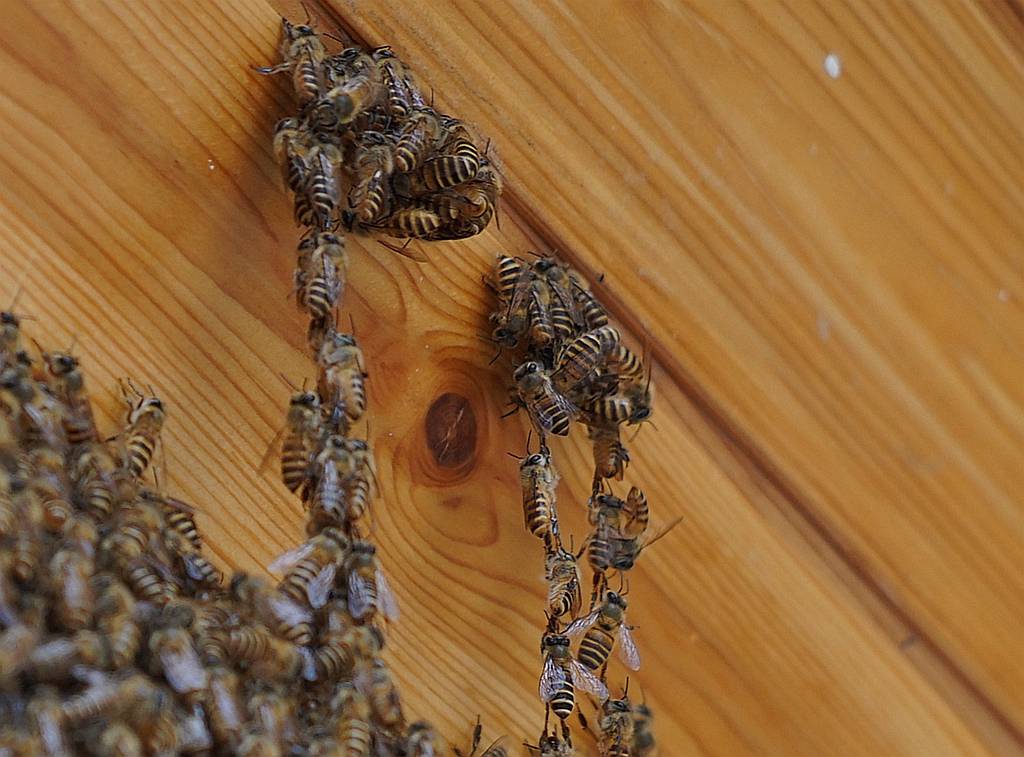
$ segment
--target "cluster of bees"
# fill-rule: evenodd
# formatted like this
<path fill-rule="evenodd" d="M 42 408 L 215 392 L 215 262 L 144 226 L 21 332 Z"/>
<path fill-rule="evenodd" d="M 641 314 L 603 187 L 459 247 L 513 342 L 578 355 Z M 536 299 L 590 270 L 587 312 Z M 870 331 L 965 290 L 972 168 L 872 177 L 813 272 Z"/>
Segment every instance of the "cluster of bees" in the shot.
<path fill-rule="evenodd" d="M 295 25 L 282 20 L 281 63 L 257 70 L 264 74 L 290 73 L 299 106 L 298 116 L 282 119 L 275 128 L 274 146 L 286 184 L 294 194 L 294 213 L 297 224 L 330 232 L 339 229 L 419 240 L 450 240 L 470 237 L 481 232 L 494 217 L 501 188 L 501 177 L 478 147 L 469 125 L 432 107 L 406 68 L 387 46 L 366 50 L 352 46 L 330 55 L 321 37 L 310 25 Z M 312 277 L 331 264 L 313 256 L 305 276 Z M 388 246 L 405 254 L 407 247 Z"/>
<path fill-rule="evenodd" d="M 606 675 L 613 648 L 627 669 L 639 670 L 640 657 L 626 618 L 625 577 L 643 550 L 657 538 L 649 535 L 650 512 L 644 492 L 634 485 L 623 498 L 613 494 L 613 482 L 621 481 L 631 458 L 621 438 L 622 427 L 641 423 L 651 416 L 652 388 L 642 360 L 622 342 L 607 313 L 577 273 L 553 257 L 542 255 L 531 261 L 499 253 L 490 283 L 498 303 L 491 317 L 493 341 L 512 356 L 512 412 L 524 408 L 540 441 L 538 451 L 521 459 L 520 478 L 525 528 L 543 541 L 548 589 L 539 692 L 547 713 L 537 750 L 544 757 L 559 757 L 573 753 L 568 720 L 575 710 L 586 730 L 592 731 L 603 756 L 616 757 L 650 755 L 654 749 L 650 708 L 628 699 L 628 678 L 621 697 L 611 698 Z M 567 548 L 559 527 L 556 491 L 559 480 L 547 442 L 548 435 L 567 436 L 573 421 L 584 423 L 593 446 L 594 474 L 587 510 L 592 529 L 579 553 Z M 579 691 L 594 697 L 599 711 L 595 730 L 579 710 Z M 593 577 L 589 606 L 585 612 L 579 560 L 584 552 Z M 561 729 L 548 729 L 552 713 L 561 721 Z M 617 573 L 620 591 L 609 588 L 609 579 Z"/>
<path fill-rule="evenodd" d="M 389 624 L 398 618 L 398 608 L 371 537 L 372 501 L 377 492 L 374 458 L 368 441 L 354 432 L 367 410 L 365 359 L 354 334 L 337 328 L 348 264 L 342 228 L 424 240 L 457 239 L 479 233 L 493 217 L 501 183 L 462 122 L 431 109 L 399 60 L 385 47 L 366 52 L 353 47 L 328 56 L 319 35 L 309 26 L 282 21 L 282 63 L 261 73 L 291 72 L 300 112 L 276 125 L 273 145 L 294 200 L 296 222 L 305 227 L 299 245 L 293 285 L 298 307 L 308 318 L 307 342 L 318 371 L 315 389 L 295 388 L 280 437 L 280 473 L 285 486 L 300 497 L 307 511 L 307 540 L 269 565 L 270 572 L 283 574 L 273 605 L 287 618 L 303 613 L 303 625 L 284 629 L 287 639 L 307 651 L 303 664 L 306 689 L 298 698 L 320 737 L 309 752 L 357 757 L 368 755 L 440 756 L 446 747 L 432 726 L 423 721 L 407 724 L 390 672 L 381 656 Z M 507 751 L 496 741 L 480 757 L 506 757 Z M 483 731 L 477 723 L 471 753 L 476 754 Z M 347 207 L 341 207 L 342 187 L 347 187 Z"/>

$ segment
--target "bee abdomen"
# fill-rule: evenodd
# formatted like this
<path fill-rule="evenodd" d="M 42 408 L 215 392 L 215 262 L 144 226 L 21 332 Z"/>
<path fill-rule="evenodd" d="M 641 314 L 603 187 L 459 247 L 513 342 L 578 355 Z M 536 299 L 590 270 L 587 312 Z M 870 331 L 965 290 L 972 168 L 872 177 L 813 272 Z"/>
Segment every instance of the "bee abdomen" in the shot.
<path fill-rule="evenodd" d="M 567 678 L 563 682 L 553 698 L 549 702 L 552 711 L 562 720 L 566 720 L 572 713 L 575 708 L 575 693 L 573 685 Z"/>
<path fill-rule="evenodd" d="M 132 435 L 127 442 L 127 450 L 128 456 L 127 467 L 132 476 L 139 479 L 151 463 L 155 448 L 155 439 L 142 435 Z"/>
<path fill-rule="evenodd" d="M 320 86 L 318 72 L 316 64 L 307 58 L 296 64 L 293 78 L 297 98 L 301 106 L 313 101 L 320 96 Z"/>
<path fill-rule="evenodd" d="M 342 745 L 344 757 L 363 757 L 370 754 L 371 744 L 371 733 L 369 724 L 364 721 L 353 718 L 345 718 L 339 727 L 338 740 Z"/>
<path fill-rule="evenodd" d="M 591 628 L 581 642 L 578 654 L 578 659 L 583 665 L 592 670 L 597 670 L 606 662 L 610 654 L 613 638 L 600 628 Z"/>
<path fill-rule="evenodd" d="M 427 190 L 438 190 L 462 184 L 474 177 L 479 169 L 479 164 L 478 160 L 463 156 L 444 155 L 425 162 L 419 171 L 420 181 Z"/>

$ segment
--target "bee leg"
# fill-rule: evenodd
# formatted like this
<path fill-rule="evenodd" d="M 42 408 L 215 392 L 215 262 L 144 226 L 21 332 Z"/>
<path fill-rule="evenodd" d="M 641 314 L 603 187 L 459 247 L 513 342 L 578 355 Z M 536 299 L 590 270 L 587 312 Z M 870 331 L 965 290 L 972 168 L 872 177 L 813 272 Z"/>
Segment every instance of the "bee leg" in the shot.
<path fill-rule="evenodd" d="M 284 62 L 271 66 L 253 66 L 253 69 L 260 74 L 270 75 L 290 70 L 292 64 L 289 62 Z"/>
<path fill-rule="evenodd" d="M 545 708 L 545 719 L 543 732 L 546 736 L 548 732 L 549 725 L 550 711 L 550 705 L 546 703 Z"/>

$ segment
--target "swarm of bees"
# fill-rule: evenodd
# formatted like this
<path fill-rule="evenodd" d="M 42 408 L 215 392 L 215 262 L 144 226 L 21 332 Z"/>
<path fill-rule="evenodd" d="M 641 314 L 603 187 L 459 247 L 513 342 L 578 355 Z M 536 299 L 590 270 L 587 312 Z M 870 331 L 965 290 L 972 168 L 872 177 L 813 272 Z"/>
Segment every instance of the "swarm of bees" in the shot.
<path fill-rule="evenodd" d="M 532 261 L 499 253 L 489 284 L 498 302 L 491 316 L 493 342 L 511 355 L 513 384 L 510 388 L 512 411 L 525 410 L 539 441 L 539 450 L 522 458 L 519 468 L 525 529 L 543 541 L 547 584 L 546 624 L 541 641 L 542 667 L 538 692 L 547 712 L 541 737 L 530 749 L 544 757 L 574 754 L 569 721 L 574 711 L 586 730 L 592 730 L 580 708 L 579 692 L 590 696 L 598 715 L 593 735 L 604 757 L 644 756 L 655 753 L 650 711 L 645 704 L 634 704 L 627 698 L 628 678 L 621 699 L 611 699 L 606 678 L 613 649 L 627 670 L 638 671 L 641 659 L 626 618 L 628 603 L 623 591 L 612 591 L 608 580 L 617 573 L 621 585 L 643 550 L 659 537 L 648 534 L 650 515 L 647 499 L 640 487 L 632 486 L 623 498 L 614 494 L 614 482 L 622 482 L 631 457 L 621 438 L 622 427 L 640 424 L 651 417 L 652 385 L 643 361 L 623 343 L 606 312 L 578 273 L 552 256 L 539 256 Z M 567 436 L 574 421 L 584 423 L 593 446 L 594 476 L 587 507 L 591 530 L 578 553 L 566 548 L 559 526 L 556 491 L 559 479 L 547 441 L 550 436 Z M 589 606 L 585 612 L 579 559 L 585 552 L 593 577 Z M 549 728 L 552 714 L 561 722 L 561 728 Z"/>
<path fill-rule="evenodd" d="M 274 149 L 282 170 L 284 182 L 294 195 L 295 222 L 323 234 L 345 230 L 407 239 L 406 246 L 387 245 L 392 249 L 420 260 L 417 253 L 408 251 L 408 240 L 458 240 L 479 234 L 495 215 L 503 183 L 469 125 L 432 107 L 407 68 L 387 46 L 367 50 L 352 46 L 330 55 L 321 36 L 308 24 L 296 25 L 282 19 L 281 63 L 256 69 L 264 74 L 290 73 L 299 109 L 297 115 L 279 120 L 274 133 Z M 340 285 L 331 281 L 342 262 L 339 246 L 332 241 L 323 244 L 311 234 L 306 249 L 300 251 L 302 281 L 295 282 L 307 293 L 316 295 L 309 305 L 323 308 L 340 294 Z"/>

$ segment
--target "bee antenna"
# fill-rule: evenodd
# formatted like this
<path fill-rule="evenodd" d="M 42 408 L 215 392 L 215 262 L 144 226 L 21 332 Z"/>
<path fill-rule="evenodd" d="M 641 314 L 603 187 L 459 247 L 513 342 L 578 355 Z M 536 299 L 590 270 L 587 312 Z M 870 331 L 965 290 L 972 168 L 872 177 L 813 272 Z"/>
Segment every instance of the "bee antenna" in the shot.
<path fill-rule="evenodd" d="M 311 26 L 312 24 L 312 19 L 309 7 L 307 5 L 303 0 L 300 4 L 304 11 L 306 16 L 305 23 L 306 21 L 306 25 Z"/>
<path fill-rule="evenodd" d="M 524 457 L 520 456 L 517 455 L 511 452 L 506 452 L 507 455 L 513 458 L 521 461 L 525 459 Z"/>
<path fill-rule="evenodd" d="M 354 322 L 354 315 L 350 312 L 349 317 L 352 337 L 356 337 L 356 328 Z"/>
<path fill-rule="evenodd" d="M 629 683 L 630 680 L 628 676 L 626 676 L 625 681 L 625 686 L 623 690 L 622 698 L 625 699 L 628 697 Z"/>
<path fill-rule="evenodd" d="M 347 42 L 339 37 L 335 35 L 328 32 L 322 32 L 321 34 L 342 44 L 347 46 Z"/>
<path fill-rule="evenodd" d="M 533 430 L 532 428 L 528 431 L 528 435 L 526 443 L 526 449 L 527 453 L 529 452 L 530 444 L 532 440 L 532 434 Z"/>

